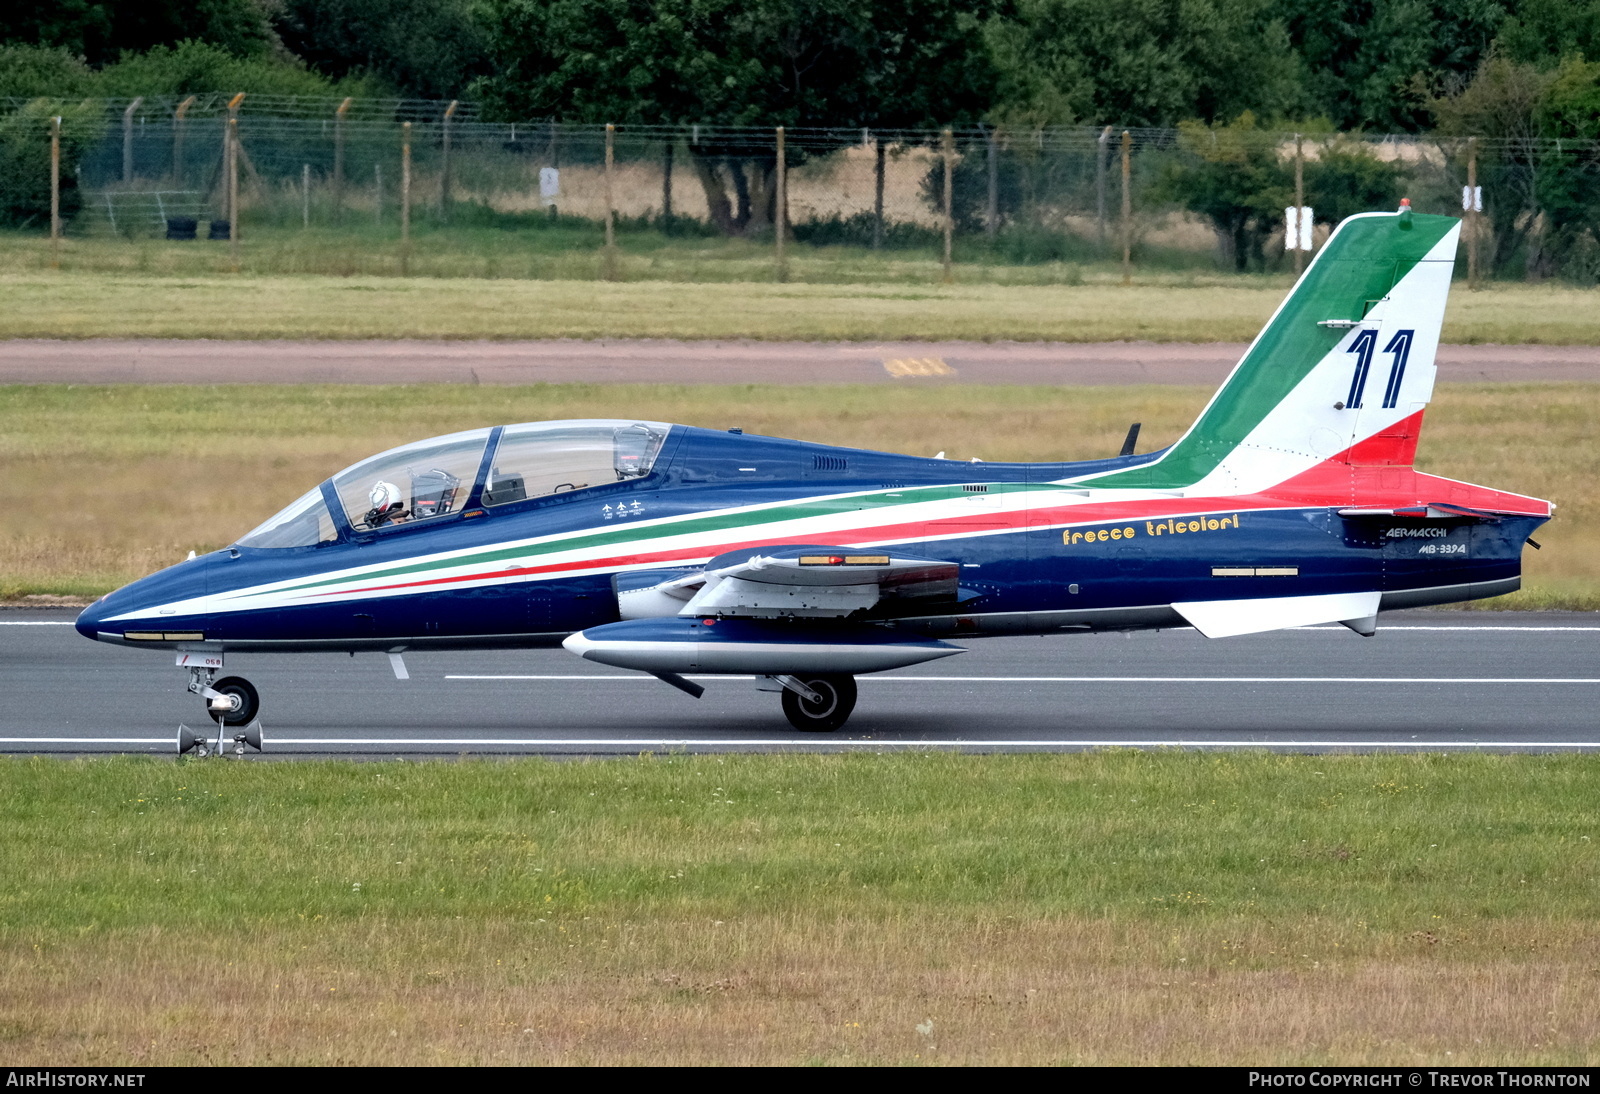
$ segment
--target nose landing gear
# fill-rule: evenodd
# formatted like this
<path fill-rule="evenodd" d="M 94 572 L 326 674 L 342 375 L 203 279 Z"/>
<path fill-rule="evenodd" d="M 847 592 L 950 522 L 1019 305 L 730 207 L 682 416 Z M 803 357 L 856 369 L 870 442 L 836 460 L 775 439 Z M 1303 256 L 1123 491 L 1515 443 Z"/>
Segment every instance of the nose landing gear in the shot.
<path fill-rule="evenodd" d="M 206 702 L 206 716 L 227 726 L 244 726 L 253 721 L 259 712 L 260 705 L 259 694 L 253 685 L 245 678 L 229 676 L 215 682 L 216 668 L 189 666 L 188 691 L 201 696 Z"/>
<path fill-rule="evenodd" d="M 207 695 L 207 707 L 212 717 L 219 719 L 227 726 L 245 726 L 254 720 L 259 710 L 260 704 L 258 692 L 249 681 L 241 677 L 228 677 L 214 683 L 210 689 L 216 694 Z"/>
<path fill-rule="evenodd" d="M 184 726 L 178 727 L 177 748 L 180 755 L 193 751 L 200 757 L 223 751 L 228 728 L 240 729 L 232 737 L 234 755 L 243 757 L 247 745 L 259 752 L 262 748 L 262 733 L 259 723 L 253 725 L 260 708 L 259 693 L 249 681 L 241 677 L 227 677 L 215 681 L 216 667 L 187 665 L 189 674 L 188 691 L 201 696 L 205 701 L 206 715 L 217 723 L 218 735 L 214 750 L 205 738 Z"/>

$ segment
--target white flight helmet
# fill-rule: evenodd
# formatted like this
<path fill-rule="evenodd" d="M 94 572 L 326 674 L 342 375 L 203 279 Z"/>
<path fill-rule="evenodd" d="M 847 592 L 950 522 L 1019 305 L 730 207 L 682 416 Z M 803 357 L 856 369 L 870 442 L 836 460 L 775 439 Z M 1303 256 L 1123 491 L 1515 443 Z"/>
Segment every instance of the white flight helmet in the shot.
<path fill-rule="evenodd" d="M 381 512 L 387 510 L 400 502 L 402 494 L 396 485 L 387 481 L 380 480 L 374 484 L 369 495 L 373 508 Z"/>

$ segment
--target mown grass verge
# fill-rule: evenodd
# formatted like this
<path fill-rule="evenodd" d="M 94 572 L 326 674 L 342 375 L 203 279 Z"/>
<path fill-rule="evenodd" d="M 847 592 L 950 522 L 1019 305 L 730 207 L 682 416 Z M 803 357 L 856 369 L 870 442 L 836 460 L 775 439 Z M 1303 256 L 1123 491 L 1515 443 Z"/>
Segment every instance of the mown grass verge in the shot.
<path fill-rule="evenodd" d="M 630 416 L 919 454 L 998 460 L 1086 459 L 1115 453 L 1131 420 L 1144 422 L 1141 451 L 1168 445 L 1182 433 L 1211 394 L 1210 389 L 1160 386 L 1126 387 L 822 386 L 554 385 L 483 387 L 462 385 L 108 386 L 0 386 L 0 459 L 13 495 L 0 531 L 0 600 L 34 593 L 94 596 L 199 551 L 225 546 L 333 472 L 377 451 L 415 439 L 488 424 L 563 418 Z M 1525 591 L 1482 604 L 1495 607 L 1600 609 L 1600 447 L 1591 428 L 1600 384 L 1449 385 L 1438 390 L 1418 452 L 1423 470 L 1554 500 L 1560 505 L 1556 519 L 1536 536 L 1546 549 L 1526 552 Z"/>
<path fill-rule="evenodd" d="M 1600 1057 L 1600 968 L 1594 957 L 1600 761 L 1593 757 L 1211 755 L 1123 752 L 1061 756 L 678 756 L 587 762 L 366 763 L 12 759 L 1 762 L 0 1041 L 9 1057 L 37 1064 L 348 1063 L 1177 1063 L 1592 1064 Z"/>
<path fill-rule="evenodd" d="M 351 219 L 344 228 L 302 227 L 299 221 L 275 224 L 245 222 L 237 270 L 227 241 L 168 241 L 151 232 L 131 237 L 111 234 L 102 220 L 98 231 L 72 229 L 56 254 L 42 233 L 0 230 L 0 266 L 20 271 L 60 269 L 76 273 L 208 277 L 227 274 L 397 278 L 403 275 L 442 279 L 600 280 L 606 275 L 603 222 L 566 218 L 552 225 L 542 214 L 529 219 L 414 224 L 406 262 L 397 223 L 381 227 Z M 772 240 L 733 238 L 691 232 L 666 234 L 623 219 L 617 226 L 613 271 L 619 280 L 711 283 L 778 283 L 779 272 Z M 981 239 L 957 239 L 953 259 L 962 282 L 1008 285 L 1073 285 L 1086 282 L 1121 282 L 1120 256 L 1060 233 L 1009 233 L 993 248 Z M 902 236 L 879 251 L 858 243 L 793 241 L 786 249 L 786 281 L 800 284 L 933 286 L 944 279 L 941 234 L 923 231 L 913 240 Z M 1187 283 L 1238 283 L 1241 277 L 1218 262 L 1210 231 L 1199 232 L 1199 248 L 1139 246 L 1134 260 L 1140 277 Z M 1246 283 L 1288 282 L 1287 260 L 1278 272 L 1247 276 Z"/>
<path fill-rule="evenodd" d="M 631 281 L 349 277 L 196 273 L 185 276 L 149 273 L 17 272 L 0 273 L 0 338 L 156 337 L 254 339 L 450 338 L 499 339 L 643 337 L 808 340 L 956 339 L 1090 342 L 1128 340 L 1191 342 L 1248 341 L 1254 337 L 1289 289 L 1287 279 L 1151 274 L 1126 287 L 1109 278 L 1062 285 L 967 283 L 894 284 L 867 280 L 852 284 L 684 283 L 661 279 Z M 1447 343 L 1600 344 L 1600 293 L 1591 289 L 1509 286 L 1454 294 L 1443 332 Z"/>

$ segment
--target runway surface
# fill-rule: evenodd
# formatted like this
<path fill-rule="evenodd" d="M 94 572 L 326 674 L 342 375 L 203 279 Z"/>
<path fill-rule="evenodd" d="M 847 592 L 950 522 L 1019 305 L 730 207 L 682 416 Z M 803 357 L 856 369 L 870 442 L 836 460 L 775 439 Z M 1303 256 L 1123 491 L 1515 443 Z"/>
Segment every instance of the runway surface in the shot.
<path fill-rule="evenodd" d="M 1143 383 L 1216 385 L 1243 355 L 1244 344 L 953 342 L 848 343 L 635 340 L 461 341 L 364 341 L 0 340 L 0 383 L 392 383 L 447 382 L 495 384 L 564 383 L 877 383 L 936 382 L 990 384 L 1098 385 Z M 1439 378 L 1442 382 L 1600 380 L 1600 346 L 1440 345 L 1438 352 Z"/>
<path fill-rule="evenodd" d="M 698 701 L 646 676 L 595 666 L 560 651 L 406 654 L 410 680 L 396 680 L 384 655 L 228 655 L 226 674 L 249 677 L 261 691 L 268 757 L 339 756 L 373 758 L 454 754 L 559 755 L 954 747 L 972 751 L 1066 751 L 1101 747 L 1274 748 L 1296 751 L 1441 750 L 1600 750 L 1600 614 L 1410 612 L 1384 616 L 1379 636 L 1365 640 L 1338 625 L 1209 642 L 1194 631 L 995 639 L 971 643 L 970 652 L 926 666 L 860 678 L 860 704 L 845 731 L 826 735 L 796 734 L 783 719 L 776 694 L 757 692 L 751 678 L 697 677 L 708 689 Z M 0 754 L 171 753 L 177 725 L 204 726 L 200 701 L 186 692 L 172 655 L 93 644 L 71 629 L 72 612 L 0 612 Z"/>

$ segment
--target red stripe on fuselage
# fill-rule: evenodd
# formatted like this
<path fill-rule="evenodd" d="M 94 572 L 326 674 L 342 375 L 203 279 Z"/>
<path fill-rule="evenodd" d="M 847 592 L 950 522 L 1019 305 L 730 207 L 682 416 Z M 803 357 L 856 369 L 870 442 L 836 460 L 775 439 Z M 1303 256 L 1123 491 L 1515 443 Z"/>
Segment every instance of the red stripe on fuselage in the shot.
<path fill-rule="evenodd" d="M 843 547 L 903 540 L 954 538 L 967 534 L 1197 515 L 1203 513 L 1356 506 L 1394 508 L 1433 503 L 1446 503 L 1493 511 L 1549 516 L 1549 505 L 1541 500 L 1417 472 L 1411 465 L 1423 416 L 1420 412 L 1266 491 L 1249 495 L 1197 498 L 1168 497 L 1045 507 L 1021 511 L 977 512 L 938 519 L 879 525 L 825 533 Z M 512 568 L 323 592 L 314 596 L 342 596 L 407 589 L 444 587 L 493 578 L 519 578 L 573 571 L 699 561 L 733 550 L 774 545 L 768 537 L 725 542 L 717 545 Z"/>

